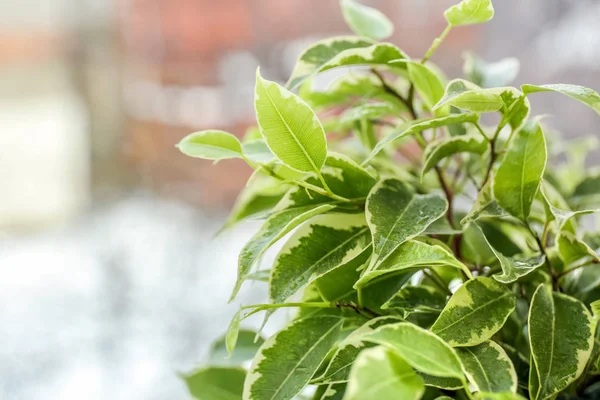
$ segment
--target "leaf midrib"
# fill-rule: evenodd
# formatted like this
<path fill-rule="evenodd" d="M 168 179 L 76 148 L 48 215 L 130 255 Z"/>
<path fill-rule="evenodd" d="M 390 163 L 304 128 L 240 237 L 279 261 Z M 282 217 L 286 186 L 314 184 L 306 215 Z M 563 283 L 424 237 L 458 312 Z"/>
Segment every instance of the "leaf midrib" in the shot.
<path fill-rule="evenodd" d="M 480 369 L 487 384 L 486 391 L 492 391 L 492 386 L 489 378 L 487 374 L 485 369 L 481 363 L 478 358 L 472 350 L 468 348 L 464 348 L 464 350 L 471 354 L 471 355 L 475 360 Z M 479 388 L 481 392 L 482 391 L 480 386 Z"/>
<path fill-rule="evenodd" d="M 264 84 L 263 80 L 261 78 L 261 85 L 274 110 L 275 110 L 280 119 L 287 129 L 292 137 L 307 159 L 313 168 L 314 171 L 318 174 L 320 173 L 320 169 L 317 168 L 315 163 L 313 159 L 309 155 L 304 147 L 294 133 L 283 116 L 280 112 L 267 89 Z"/>

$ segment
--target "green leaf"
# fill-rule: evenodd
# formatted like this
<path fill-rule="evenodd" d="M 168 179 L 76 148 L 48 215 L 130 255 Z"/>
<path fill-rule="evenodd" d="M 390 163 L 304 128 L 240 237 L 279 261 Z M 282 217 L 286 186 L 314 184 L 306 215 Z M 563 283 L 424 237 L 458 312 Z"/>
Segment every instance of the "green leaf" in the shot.
<path fill-rule="evenodd" d="M 565 201 L 556 193 L 552 194 L 555 198 L 551 201 L 551 197 L 548 195 L 553 193 L 550 185 L 540 188 L 540 195 L 544 208 L 547 222 L 556 221 L 556 231 L 560 233 L 564 229 L 573 233 L 572 219 L 579 216 L 600 212 L 598 209 L 594 209 L 574 211 L 566 210 L 557 207 L 558 203 L 562 203 Z M 568 207 L 566 203 L 559 206 Z"/>
<path fill-rule="evenodd" d="M 345 50 L 354 48 L 367 47 L 373 44 L 373 41 L 366 38 L 351 36 L 339 36 L 322 40 L 313 44 L 302 53 L 299 57 L 288 81 L 286 85 L 287 88 L 295 88 L 307 78 L 318 71 L 324 65 L 338 54 Z"/>
<path fill-rule="evenodd" d="M 346 390 L 346 384 L 344 383 L 342 384 L 332 384 L 320 386 L 316 390 L 312 400 L 343 400 L 344 395 Z"/>
<path fill-rule="evenodd" d="M 363 165 L 367 163 L 379 153 L 386 146 L 399 138 L 419 133 L 426 130 L 458 123 L 470 122 L 471 123 L 477 123 L 480 115 L 471 113 L 466 113 L 464 114 L 451 114 L 447 116 L 423 120 L 417 120 L 403 125 L 395 132 L 386 137 L 379 142 L 369 156 L 364 160 Z"/>
<path fill-rule="evenodd" d="M 243 387 L 246 376 L 246 372 L 243 368 L 223 367 L 206 367 L 189 374 L 182 376 L 191 395 L 197 400 L 238 400 L 242 398 Z"/>
<path fill-rule="evenodd" d="M 525 95 L 514 87 L 501 87 L 499 88 L 487 89 L 489 92 L 498 94 L 501 98 L 503 102 L 503 107 L 499 111 L 503 116 L 500 126 L 501 129 L 507 122 L 513 130 L 517 130 L 521 128 L 523 124 L 528 118 L 530 111 L 530 103 Z"/>
<path fill-rule="evenodd" d="M 409 58 L 405 53 L 393 44 L 384 42 L 371 45 L 370 47 L 354 48 L 348 49 L 341 52 L 319 68 L 318 72 L 322 72 L 336 68 L 354 66 L 388 66 L 389 62 L 395 60 Z"/>
<path fill-rule="evenodd" d="M 376 9 L 362 5 L 353 0 L 340 0 L 341 7 L 343 16 L 346 22 L 353 32 L 358 35 L 367 37 L 378 40 L 387 38 L 391 36 L 394 30 L 392 22 L 382 13 Z"/>
<path fill-rule="evenodd" d="M 209 358 L 208 362 L 213 365 L 239 365 L 246 361 L 251 360 L 255 355 L 257 350 L 263 344 L 264 340 L 261 336 L 257 336 L 257 332 L 249 330 L 239 330 L 234 350 L 230 343 L 227 342 L 228 336 L 223 336 L 213 343 L 209 352 Z M 228 350 L 231 349 L 232 353 Z"/>
<path fill-rule="evenodd" d="M 430 68 L 422 63 L 406 59 L 392 61 L 392 64 L 397 63 L 406 63 L 410 81 L 411 81 L 414 85 L 426 105 L 430 110 L 443 97 L 445 89 L 442 81 L 438 75 Z M 446 111 L 443 115 L 449 114 Z"/>
<path fill-rule="evenodd" d="M 482 395 L 484 399 L 489 398 L 483 393 L 496 393 L 509 392 L 516 393 L 518 380 L 515 369 L 510 359 L 501 346 L 492 341 L 487 341 L 473 347 L 464 347 L 456 349 L 463 366 L 468 379 Z"/>
<path fill-rule="evenodd" d="M 360 277 L 361 273 L 360 269 L 366 265 L 370 258 L 372 253 L 372 248 L 369 247 L 364 250 L 356 257 L 319 278 L 314 282 L 323 300 L 330 301 L 334 301 L 344 299 L 355 292 L 353 286 Z"/>
<path fill-rule="evenodd" d="M 476 221 L 481 218 L 490 217 L 501 217 L 507 215 L 507 214 L 498 204 L 493 195 L 492 188 L 493 176 L 491 176 L 479 192 L 471 210 L 469 212 L 461 221 L 461 225 L 465 226 L 474 221 Z"/>
<path fill-rule="evenodd" d="M 362 351 L 353 365 L 347 390 L 344 400 L 363 400 L 400 398 L 408 400 L 412 399 L 417 400 L 423 395 L 425 388 L 422 378 L 414 372 L 410 365 L 395 352 L 383 346 L 379 346 Z"/>
<path fill-rule="evenodd" d="M 393 274 L 414 269 L 426 268 L 438 266 L 448 266 L 463 270 L 469 276 L 470 272 L 466 266 L 456 259 L 454 255 L 439 245 L 431 245 L 418 240 L 408 240 L 402 244 L 385 259 L 377 264 L 372 263 L 364 272 L 360 280 L 356 283 L 355 287 L 359 288 L 364 286 L 373 280 L 383 275 Z"/>
<path fill-rule="evenodd" d="M 527 95 L 531 93 L 542 92 L 555 92 L 563 94 L 572 98 L 590 107 L 600 115 L 600 96 L 596 91 L 582 86 L 567 84 L 532 85 L 526 84 L 521 86 L 523 92 Z"/>
<path fill-rule="evenodd" d="M 320 277 L 346 263 L 354 258 L 370 245 L 371 241 L 370 233 L 363 214 L 329 214 L 314 218 L 308 223 L 299 228 L 289 239 L 279 253 L 274 263 L 270 281 L 270 300 L 274 303 L 282 303 L 303 287 Z"/>
<path fill-rule="evenodd" d="M 456 79 L 449 82 L 445 90 L 444 96 L 433 107 L 434 111 L 444 106 L 452 106 L 474 112 L 481 113 L 497 111 L 502 108 L 504 103 L 500 95 L 494 91 L 487 89 L 482 89 L 478 86 L 472 83 L 462 79 Z"/>
<path fill-rule="evenodd" d="M 228 356 L 231 356 L 236 346 L 238 339 L 240 331 L 240 324 L 242 317 L 242 313 L 243 309 L 240 307 L 232 319 L 226 333 L 224 342 L 225 346 Z"/>
<path fill-rule="evenodd" d="M 365 213 L 373 238 L 374 255 L 370 265 L 374 268 L 382 262 L 396 249 L 403 243 L 421 233 L 433 222 L 444 215 L 448 207 L 447 200 L 435 194 L 415 194 L 413 189 L 405 183 L 396 179 L 387 179 L 379 182 L 373 188 L 367 199 Z"/>
<path fill-rule="evenodd" d="M 515 308 L 515 297 L 511 290 L 490 278 L 478 277 L 468 281 L 459 288 L 450 299 L 442 312 L 430 330 L 454 347 L 463 346 L 475 346 L 487 340 L 501 328 L 508 317 Z"/>
<path fill-rule="evenodd" d="M 442 377 L 438 377 L 421 373 L 418 373 L 423 379 L 426 386 L 448 390 L 457 390 L 463 388 L 464 384 L 460 379 L 456 378 Z"/>
<path fill-rule="evenodd" d="M 256 163 L 263 164 L 267 164 L 273 161 L 275 156 L 270 150 L 264 140 L 261 138 L 259 139 L 255 139 L 243 142 L 242 145 L 243 152 L 246 158 L 251 161 Z"/>
<path fill-rule="evenodd" d="M 352 123 L 364 119 L 376 119 L 389 114 L 393 111 L 393 107 L 388 103 L 365 103 L 348 109 L 341 115 L 340 120 L 341 123 L 344 124 Z"/>
<path fill-rule="evenodd" d="M 453 26 L 458 26 L 483 23 L 492 19 L 494 15 L 494 9 L 491 0 L 463 0 L 458 4 L 447 9 L 444 13 L 444 15 L 449 24 Z"/>
<path fill-rule="evenodd" d="M 566 266 L 585 257 L 590 257 L 600 263 L 600 256 L 588 245 L 574 234 L 570 232 L 563 230 L 559 234 L 556 240 L 557 241 L 558 253 L 560 258 Z"/>
<path fill-rule="evenodd" d="M 483 154 L 488 148 L 488 143 L 482 138 L 480 134 L 469 134 L 466 135 L 450 137 L 446 137 L 430 143 L 427 147 L 424 153 L 424 163 L 422 175 L 424 175 L 432 169 L 443 159 L 459 153 L 465 152 L 477 154 Z"/>
<path fill-rule="evenodd" d="M 547 155 L 546 145 L 544 134 L 538 121 L 532 119 L 522 127 L 519 131 L 515 132 L 495 176 L 493 187 L 495 197 L 499 205 L 513 216 L 525 221 L 530 214 L 531 206 L 540 185 L 546 165 Z"/>
<path fill-rule="evenodd" d="M 511 83 L 518 75 L 520 68 L 519 60 L 515 58 L 505 58 L 499 61 L 490 63 L 484 61 L 471 52 L 465 53 L 465 62 L 463 67 L 463 71 L 467 78 L 474 83 L 484 88 L 500 87 Z"/>
<path fill-rule="evenodd" d="M 372 331 L 380 326 L 401 321 L 398 317 L 387 316 L 372 319 L 354 331 L 345 339 L 339 344 L 328 365 L 324 373 L 312 383 L 318 384 L 325 383 L 333 384 L 338 383 L 344 383 L 348 382 L 352 366 L 361 351 L 376 345 L 363 341 L 361 336 Z"/>
<path fill-rule="evenodd" d="M 314 172 L 319 174 L 327 156 L 327 145 L 324 131 L 320 122 L 314 112 L 304 101 L 294 94 L 276 83 L 263 79 L 257 68 L 255 94 L 255 102 L 256 116 L 262 134 L 271 150 L 284 164 L 293 169 L 304 172 Z"/>
<path fill-rule="evenodd" d="M 464 379 L 460 362 L 454 350 L 436 335 L 422 328 L 407 322 L 396 323 L 380 327 L 373 331 L 362 336 L 362 340 L 372 342 L 386 347 L 397 352 L 407 363 L 417 370 L 430 375 L 441 377 L 450 377 Z"/>
<path fill-rule="evenodd" d="M 243 153 L 241 144 L 235 136 L 227 132 L 218 130 L 206 130 L 190 134 L 183 138 L 176 146 L 182 153 L 192 157 L 218 161 L 219 160 L 228 159 L 243 158 Z"/>
<path fill-rule="evenodd" d="M 313 205 L 292 208 L 278 212 L 267 219 L 259 231 L 250 240 L 244 247 L 240 253 L 238 260 L 238 277 L 231 297 L 231 301 L 235 297 L 245 279 L 250 273 L 253 266 L 264 252 L 278 240 L 303 222 L 317 215 L 322 214 L 335 208 L 335 205 L 325 204 L 315 206 Z"/>
<path fill-rule="evenodd" d="M 573 192 L 573 197 L 572 199 L 574 204 L 596 207 L 600 202 L 600 174 L 597 174 L 588 176 L 581 181 L 575 188 Z"/>
<path fill-rule="evenodd" d="M 549 399 L 573 382 L 582 374 L 592 351 L 593 343 L 593 318 L 583 304 L 577 300 L 561 293 L 553 292 L 550 286 L 542 284 L 537 289 L 532 299 L 529 314 L 528 328 L 532 359 L 532 372 L 535 378 L 530 380 L 529 390 L 531 399 Z"/>
<path fill-rule="evenodd" d="M 274 400 L 291 399 L 303 389 L 333 346 L 339 335 L 343 320 L 337 317 L 327 316 L 316 316 L 297 320 L 268 339 L 261 347 L 250 368 L 244 387 L 243 398 L 249 400 Z"/>
<path fill-rule="evenodd" d="M 394 309 L 403 311 L 405 313 L 417 312 L 438 313 L 442 311 L 446 303 L 446 295 L 439 292 L 439 290 L 426 286 L 406 286 L 399 291 L 382 306 L 382 309 Z"/>

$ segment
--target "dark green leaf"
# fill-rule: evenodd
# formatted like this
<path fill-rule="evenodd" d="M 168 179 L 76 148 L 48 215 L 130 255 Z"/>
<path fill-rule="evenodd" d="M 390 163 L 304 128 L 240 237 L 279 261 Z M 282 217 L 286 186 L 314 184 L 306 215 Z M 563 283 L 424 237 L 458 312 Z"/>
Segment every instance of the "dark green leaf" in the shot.
<path fill-rule="evenodd" d="M 403 311 L 406 313 L 417 312 L 429 312 L 438 313 L 442 311 L 446 303 L 446 295 L 439 292 L 440 291 L 426 286 L 406 286 L 399 291 L 382 306 L 383 309 L 395 309 Z"/>
<path fill-rule="evenodd" d="M 488 143 L 482 138 L 480 134 L 470 134 L 466 135 L 450 137 L 446 137 L 430 143 L 427 147 L 424 153 L 424 159 L 422 176 L 432 169 L 442 160 L 447 157 L 450 157 L 456 154 L 465 152 L 477 154 L 483 154 L 488 148 Z"/>
<path fill-rule="evenodd" d="M 242 398 L 243 387 L 246 376 L 246 372 L 243 368 L 223 367 L 206 367 L 184 376 L 182 376 L 190 393 L 196 400 L 238 400 Z"/>

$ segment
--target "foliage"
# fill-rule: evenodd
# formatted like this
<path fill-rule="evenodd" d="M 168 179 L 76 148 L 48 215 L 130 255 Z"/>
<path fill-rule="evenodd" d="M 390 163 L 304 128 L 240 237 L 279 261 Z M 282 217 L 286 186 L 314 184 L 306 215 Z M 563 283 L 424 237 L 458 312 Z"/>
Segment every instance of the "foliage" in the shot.
<path fill-rule="evenodd" d="M 257 70 L 255 104 L 258 127 L 242 141 L 227 132 L 214 130 L 192 133 L 177 146 L 189 156 L 213 160 L 240 158 L 255 170 L 225 226 L 229 227 L 246 218 L 265 219 L 264 225 L 241 251 L 232 301 L 246 280 L 268 283 L 269 303 L 241 306 L 226 335 L 212 347 L 209 365 L 184 377 L 192 395 L 199 400 L 376 399 L 551 399 L 598 398 L 600 394 L 600 348 L 596 329 L 600 307 L 600 232 L 593 222 L 600 203 L 600 174 L 583 170 L 585 154 L 595 142 L 558 142 L 555 136 L 546 135 L 540 117 L 530 116 L 530 93 L 551 92 L 567 95 L 600 113 L 600 96 L 591 89 L 566 84 L 507 86 L 520 69 L 514 58 L 491 64 L 468 54 L 464 70 L 467 78 L 448 81 L 429 60 L 452 28 L 491 20 L 495 12 L 490 0 L 465 0 L 444 12 L 449 25 L 421 59 L 412 59 L 393 44 L 375 42 L 390 36 L 394 27 L 382 13 L 351 0 L 340 1 L 345 19 L 357 35 L 321 40 L 302 53 L 286 87 L 265 79 Z M 282 307 L 299 310 L 287 325 L 264 341 L 256 332 L 239 329 L 245 317 L 265 311 L 267 318 Z M 338 67 L 351 67 L 324 91 L 313 87 L 313 76 Z M 263 253 L 286 238 L 271 268 L 256 270 Z"/>

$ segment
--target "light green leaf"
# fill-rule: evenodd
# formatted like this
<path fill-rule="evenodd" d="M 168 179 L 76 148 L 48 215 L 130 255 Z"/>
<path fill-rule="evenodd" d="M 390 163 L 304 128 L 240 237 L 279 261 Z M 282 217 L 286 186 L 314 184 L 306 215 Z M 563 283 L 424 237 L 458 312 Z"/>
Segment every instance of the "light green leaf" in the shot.
<path fill-rule="evenodd" d="M 323 375 L 312 382 L 317 384 L 326 383 L 334 384 L 337 383 L 344 383 L 348 382 L 352 366 L 360 352 L 365 349 L 375 346 L 374 344 L 362 341 L 361 336 L 372 331 L 381 326 L 392 323 L 400 322 L 401 318 L 390 316 L 385 316 L 370 320 L 354 331 L 345 339 L 339 344 L 328 365 Z"/>
<path fill-rule="evenodd" d="M 501 328 L 508 317 L 515 308 L 515 297 L 511 290 L 490 278 L 478 277 L 468 281 L 459 288 L 450 299 L 442 312 L 430 330 L 454 347 L 463 346 L 475 346 L 487 340 Z"/>
<path fill-rule="evenodd" d="M 508 146 L 508 150 L 501 163 L 494 178 L 493 188 L 495 197 L 499 205 L 505 210 L 514 216 L 525 221 L 531 212 L 531 205 L 535 197 L 541 182 L 546 165 L 547 155 L 546 145 L 544 134 L 538 121 L 532 119 L 518 131 L 514 133 L 513 137 Z"/>
<path fill-rule="evenodd" d="M 225 367 L 206 367 L 186 375 L 182 376 L 191 395 L 197 400 L 237 400 L 241 399 L 244 382 L 246 375 L 246 370 L 241 368 Z"/>
<path fill-rule="evenodd" d="M 407 322 L 396 323 L 380 327 L 373 331 L 362 336 L 362 340 L 372 342 L 386 347 L 397 352 L 404 360 L 417 370 L 430 375 L 441 377 L 450 377 L 464 379 L 460 362 L 454 350 L 446 343 L 436 335 L 422 328 Z"/>
<path fill-rule="evenodd" d="M 376 9 L 362 5 L 353 0 L 340 0 L 341 7 L 343 16 L 346 22 L 353 32 L 358 35 L 367 37 L 378 40 L 387 38 L 392 35 L 394 28 L 392 23 L 383 13 Z"/>
<path fill-rule="evenodd" d="M 376 119 L 389 114 L 393 111 L 393 107 L 388 103 L 365 103 L 348 109 L 341 115 L 340 120 L 341 124 L 346 124 L 362 120 L 363 119 Z"/>
<path fill-rule="evenodd" d="M 322 214 L 335 208 L 335 205 L 325 204 L 319 205 L 310 205 L 292 208 L 278 212 L 269 217 L 259 231 L 250 240 L 244 247 L 240 253 L 238 260 L 238 277 L 231 298 L 232 300 L 239 291 L 243 282 L 250 273 L 253 266 L 264 252 L 279 239 L 303 222 L 317 215 Z"/>
<path fill-rule="evenodd" d="M 257 68 L 255 94 L 255 102 L 256 116 L 262 134 L 271 150 L 284 164 L 293 169 L 304 172 L 314 172 L 319 174 L 327 156 L 327 145 L 323 127 L 312 109 L 301 99 L 291 92 L 274 82 L 263 79 Z"/>
<path fill-rule="evenodd" d="M 404 60 L 396 60 L 391 62 L 392 64 L 397 63 L 406 63 L 410 81 L 413 83 L 416 89 L 421 96 L 426 106 L 430 109 L 443 97 L 445 89 L 442 81 L 438 75 L 430 68 L 422 63 L 406 59 Z M 447 109 L 446 112 L 439 116 L 448 115 Z"/>
<path fill-rule="evenodd" d="M 521 86 L 523 92 L 527 95 L 531 93 L 542 92 L 548 92 L 550 91 L 560 93 L 568 96 L 590 107 L 600 115 L 600 95 L 594 90 L 582 86 L 567 84 L 532 85 L 526 84 Z"/>
<path fill-rule="evenodd" d="M 450 137 L 446 137 L 430 143 L 427 147 L 424 153 L 424 163 L 422 175 L 424 175 L 438 164 L 443 159 L 459 153 L 465 152 L 477 154 L 483 154 L 488 148 L 488 143 L 482 138 L 480 134 L 469 134 L 466 135 Z"/>
<path fill-rule="evenodd" d="M 342 51 L 354 48 L 366 47 L 375 43 L 369 39 L 355 36 L 338 36 L 318 41 L 313 44 L 302 53 L 299 57 L 288 81 L 286 87 L 291 89 L 296 87 L 307 78 L 318 71 L 324 65 Z"/>
<path fill-rule="evenodd" d="M 497 111 L 503 107 L 503 100 L 499 94 L 489 89 L 482 89 L 478 86 L 468 81 L 461 79 L 456 79 L 449 82 L 446 87 L 444 95 L 433 107 L 434 111 L 444 106 L 452 106 L 474 112 L 481 113 Z"/>
<path fill-rule="evenodd" d="M 419 133 L 426 130 L 449 125 L 466 122 L 475 123 L 479 120 L 479 115 L 472 113 L 467 113 L 463 114 L 451 114 L 447 116 L 423 120 L 417 120 L 403 125 L 395 132 L 386 137 L 379 142 L 369 156 L 364 160 L 363 165 L 367 163 L 379 153 L 385 146 L 402 137 Z"/>
<path fill-rule="evenodd" d="M 538 400 L 551 398 L 577 379 L 582 373 L 591 354 L 593 346 L 593 334 L 592 317 L 584 305 L 577 300 L 561 293 L 553 292 L 550 286 L 543 284 L 538 287 L 531 301 L 528 324 L 529 340 L 532 356 L 532 371 L 536 371 L 534 379 L 530 379 L 529 391 L 531 399 Z"/>
<path fill-rule="evenodd" d="M 470 275 L 468 268 L 458 260 L 455 257 L 451 252 L 438 245 L 431 245 L 418 240 L 408 240 L 402 244 L 385 259 L 379 263 L 370 265 L 356 284 L 355 287 L 359 288 L 364 286 L 371 281 L 383 275 L 393 274 L 414 269 L 426 268 L 438 266 L 449 266 L 463 270 L 468 275 Z"/>
<path fill-rule="evenodd" d="M 456 378 L 442 377 L 438 377 L 421 373 L 420 371 L 419 374 L 423 379 L 426 386 L 428 386 L 448 390 L 456 390 L 460 389 L 464 387 L 464 383 L 460 379 Z"/>
<path fill-rule="evenodd" d="M 467 78 L 474 83 L 484 88 L 500 87 L 511 83 L 518 75 L 520 68 L 519 60 L 515 58 L 505 58 L 499 61 L 488 63 L 478 57 L 474 54 L 469 52 L 464 55 L 465 61 L 463 71 Z"/>
<path fill-rule="evenodd" d="M 503 102 L 503 107 L 498 111 L 502 114 L 503 118 L 501 122 L 501 129 L 507 122 L 513 130 L 517 130 L 521 128 L 523 124 L 527 119 L 530 113 L 530 103 L 525 95 L 514 87 L 500 87 L 498 88 L 487 89 L 489 92 L 498 94 L 501 98 Z"/>
<path fill-rule="evenodd" d="M 453 26 L 457 26 L 483 23 L 492 19 L 494 15 L 494 9 L 491 0 L 463 0 L 458 4 L 447 9 L 444 13 L 444 15 L 449 24 Z"/>
<path fill-rule="evenodd" d="M 257 336 L 257 332 L 249 330 L 238 330 L 236 344 L 234 343 L 235 351 L 228 341 L 229 337 L 223 336 L 213 343 L 209 352 L 209 358 L 208 362 L 212 365 L 239 365 L 246 361 L 251 360 L 255 355 L 257 350 L 263 344 L 264 340 L 261 336 Z"/>
<path fill-rule="evenodd" d="M 406 313 L 416 312 L 437 313 L 441 312 L 446 303 L 446 295 L 435 289 L 427 286 L 406 286 L 399 291 L 384 304 L 381 308 L 384 309 L 393 309 L 400 310 Z"/>
<path fill-rule="evenodd" d="M 554 205 L 559 205 L 566 208 L 568 206 L 560 196 L 552 187 L 547 184 L 541 187 L 540 192 L 540 197 L 544 207 L 547 222 L 556 221 L 556 231 L 559 232 L 566 230 L 572 232 L 574 231 L 572 218 L 580 216 L 594 213 L 600 211 L 600 209 L 594 209 L 573 211 L 562 209 Z M 553 194 L 553 198 L 551 201 L 551 196 L 548 194 Z"/>
<path fill-rule="evenodd" d="M 181 140 L 176 146 L 182 153 L 192 157 L 218 161 L 219 160 L 228 159 L 243 158 L 243 154 L 242 147 L 237 137 L 227 132 L 218 130 L 207 130 L 203 131 L 197 132 L 188 135 Z"/>
<path fill-rule="evenodd" d="M 406 241 L 420 234 L 433 222 L 444 215 L 448 207 L 447 200 L 435 194 L 415 194 L 413 189 L 407 184 L 396 179 L 387 179 L 379 182 L 374 186 L 367 199 L 365 213 L 373 238 L 374 255 L 370 265 L 374 268 L 382 262 L 397 248 Z"/>
<path fill-rule="evenodd" d="M 297 292 L 301 288 L 314 281 L 318 278 L 353 259 L 371 244 L 371 237 L 363 214 L 329 214 L 317 217 L 300 227 L 290 238 L 283 247 L 275 260 L 271 275 L 269 295 L 272 303 L 282 303 Z"/>
<path fill-rule="evenodd" d="M 516 393 L 518 380 L 515 369 L 510 359 L 501 346 L 492 341 L 487 341 L 473 347 L 462 347 L 456 349 L 465 371 L 466 376 L 481 394 L 483 399 L 489 399 L 484 393 L 496 393 L 509 392 Z"/>
<path fill-rule="evenodd" d="M 588 245 L 574 234 L 570 232 L 563 230 L 559 234 L 556 240 L 557 241 L 558 253 L 560 258 L 566 266 L 585 257 L 590 257 L 600 263 L 600 256 Z"/>
<path fill-rule="evenodd" d="M 414 372 L 410 365 L 395 352 L 383 346 L 379 346 L 362 351 L 353 365 L 348 386 L 344 400 L 400 399 L 417 400 L 424 394 L 425 388 L 422 378 Z"/>
<path fill-rule="evenodd" d="M 243 400 L 276 400 L 291 399 L 303 389 L 333 346 L 339 335 L 343 320 L 337 317 L 329 316 L 316 316 L 297 320 L 268 339 L 261 347 L 250 368 L 244 387 Z"/>
<path fill-rule="evenodd" d="M 238 339 L 240 331 L 240 324 L 242 317 L 242 313 L 243 309 L 239 307 L 239 309 L 234 315 L 227 330 L 224 343 L 228 356 L 231 356 L 236 346 Z"/>
<path fill-rule="evenodd" d="M 255 272 L 248 275 L 246 279 L 260 282 L 264 282 L 268 283 L 270 278 L 271 271 L 269 270 L 260 270 Z"/>
<path fill-rule="evenodd" d="M 472 222 L 485 217 L 501 217 L 507 215 L 507 214 L 497 203 L 493 195 L 492 188 L 493 176 L 491 176 L 479 192 L 471 210 L 469 212 L 461 221 L 461 225 L 465 226 Z"/>
<path fill-rule="evenodd" d="M 267 164 L 273 161 L 275 158 L 274 154 L 271 152 L 266 143 L 262 138 L 258 139 L 253 139 L 242 143 L 243 152 L 246 158 L 251 161 L 256 163 L 263 164 Z"/>
<path fill-rule="evenodd" d="M 541 254 L 529 257 L 506 257 L 491 244 L 477 223 L 473 225 L 481 232 L 485 241 L 500 263 L 502 269 L 502 273 L 493 275 L 493 278 L 502 283 L 506 284 L 514 282 L 520 278 L 531 273 L 538 268 L 545 264 L 546 260 L 545 256 Z"/>
<path fill-rule="evenodd" d="M 388 66 L 389 62 L 395 60 L 409 58 L 405 53 L 393 44 L 384 42 L 375 44 L 368 47 L 356 48 L 347 49 L 341 52 L 319 68 L 318 72 L 322 72 L 336 68 L 342 67 L 359 66 L 378 66 L 376 65 Z"/>

